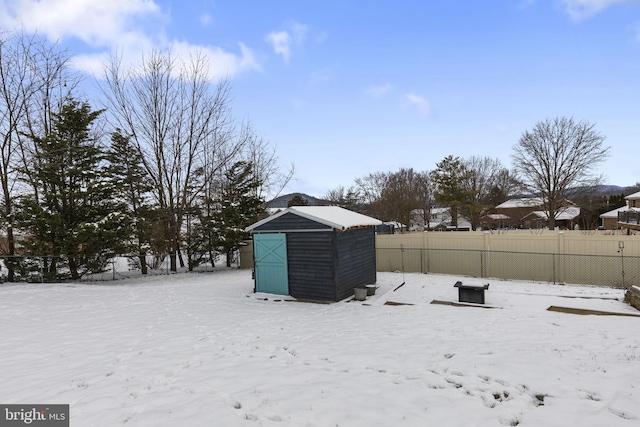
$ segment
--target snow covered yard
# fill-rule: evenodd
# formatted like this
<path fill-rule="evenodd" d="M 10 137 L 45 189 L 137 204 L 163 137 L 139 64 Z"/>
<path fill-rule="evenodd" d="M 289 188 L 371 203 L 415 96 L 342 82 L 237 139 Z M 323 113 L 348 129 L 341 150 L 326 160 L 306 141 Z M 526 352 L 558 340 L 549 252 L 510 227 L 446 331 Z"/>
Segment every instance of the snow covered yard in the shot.
<path fill-rule="evenodd" d="M 0 403 L 69 403 L 73 427 L 92 426 L 411 426 L 632 426 L 640 423 L 640 317 L 577 315 L 545 311 L 550 305 L 639 314 L 622 302 L 622 290 L 516 282 L 437 275 L 387 273 L 378 274 L 379 292 L 364 302 L 321 304 L 290 302 L 272 295 L 254 294 L 250 271 L 222 270 L 212 273 L 172 275 L 92 284 L 25 284 L 0 286 Z M 433 299 L 457 302 L 456 280 L 466 283 L 491 283 L 485 297 L 489 309 L 430 304 Z M 415 305 L 385 305 L 386 300 Z M 407 284 L 393 291 L 404 279 Z"/>

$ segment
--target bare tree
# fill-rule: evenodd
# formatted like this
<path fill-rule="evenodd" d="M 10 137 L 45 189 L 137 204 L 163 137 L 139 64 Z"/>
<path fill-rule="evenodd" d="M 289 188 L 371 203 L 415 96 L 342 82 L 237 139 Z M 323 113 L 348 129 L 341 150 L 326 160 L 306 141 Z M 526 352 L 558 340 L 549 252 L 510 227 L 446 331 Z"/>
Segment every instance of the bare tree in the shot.
<path fill-rule="evenodd" d="M 515 172 L 504 168 L 498 172 L 494 178 L 493 185 L 489 192 L 487 203 L 494 207 L 506 201 L 516 195 L 522 193 L 523 189 L 523 184 L 517 177 Z"/>
<path fill-rule="evenodd" d="M 67 94 L 68 90 L 62 82 L 69 76 L 69 91 L 73 86 L 74 81 L 66 71 L 68 56 L 54 45 L 48 43 L 36 34 L 28 34 L 23 31 L 0 34 L 0 184 L 1 188 L 0 215 L 6 234 L 6 254 L 10 257 L 15 256 L 14 213 L 14 204 L 24 177 L 29 183 L 29 174 L 22 174 L 32 169 L 27 166 L 33 159 L 34 147 L 24 135 L 33 134 L 36 130 L 46 132 L 50 130 L 51 112 L 61 104 L 61 93 Z M 14 280 L 14 262 L 7 263 L 9 282 Z"/>
<path fill-rule="evenodd" d="M 257 134 L 249 122 L 246 126 L 248 134 L 246 147 L 242 156 L 252 165 L 254 179 L 261 184 L 256 189 L 256 196 L 268 200 L 272 200 L 279 196 L 293 178 L 295 174 L 295 165 L 291 164 L 288 169 L 284 170 L 280 166 L 276 152 L 276 147 Z"/>
<path fill-rule="evenodd" d="M 429 174 L 416 172 L 413 168 L 400 168 L 402 169 L 388 175 L 381 194 L 381 204 L 384 206 L 385 218 L 399 222 L 409 228 L 412 222 L 412 211 L 417 209 L 430 210 L 431 204 L 431 192 Z"/>
<path fill-rule="evenodd" d="M 473 230 L 476 230 L 480 223 L 481 217 L 496 205 L 492 203 L 492 198 L 495 197 L 497 192 L 509 193 L 510 189 L 504 188 L 504 184 L 511 182 L 504 177 L 509 176 L 509 171 L 502 164 L 499 159 L 487 157 L 479 157 L 473 156 L 461 161 L 467 173 L 463 176 L 462 185 L 468 192 L 471 197 L 469 201 L 460 205 L 460 214 L 470 222 Z"/>
<path fill-rule="evenodd" d="M 358 190 L 353 186 L 346 188 L 343 186 L 339 186 L 336 188 L 328 191 L 322 198 L 327 201 L 332 205 L 342 207 L 354 211 L 359 211 L 360 207 L 362 204 L 361 197 Z"/>
<path fill-rule="evenodd" d="M 593 125 L 586 121 L 575 122 L 573 118 L 557 117 L 538 122 L 531 131 L 525 131 L 520 138 L 518 144 L 513 147 L 512 159 L 516 170 L 529 190 L 543 198 L 545 209 L 549 219 L 548 227 L 553 230 L 557 212 L 570 189 L 578 187 L 592 187 L 600 181 L 602 177 L 595 174 L 595 167 L 608 156 L 609 148 L 603 145 L 605 137 L 595 130 Z"/>
<path fill-rule="evenodd" d="M 370 173 L 364 176 L 355 180 L 355 189 L 361 197 L 362 203 L 362 208 L 361 213 L 367 214 L 380 219 L 385 220 L 385 208 L 381 201 L 383 189 L 389 174 L 384 172 L 376 172 L 374 173 Z"/>
<path fill-rule="evenodd" d="M 230 83 L 224 79 L 215 84 L 208 79 L 209 65 L 203 55 L 195 55 L 185 62 L 177 61 L 167 52 L 153 51 L 143 56 L 141 64 L 138 68 L 125 69 L 118 55 L 113 56 L 105 71 L 105 82 L 102 86 L 103 94 L 114 125 L 132 138 L 143 156 L 143 161 L 152 182 L 154 195 L 161 212 L 162 231 L 170 257 L 172 271 L 177 270 L 176 255 L 180 255 L 180 234 L 185 212 L 193 206 L 198 196 L 224 172 L 224 167 L 240 154 L 252 133 L 245 127 L 238 132 L 231 112 L 230 101 Z M 180 265 L 184 267 L 184 260 L 179 256 Z"/>

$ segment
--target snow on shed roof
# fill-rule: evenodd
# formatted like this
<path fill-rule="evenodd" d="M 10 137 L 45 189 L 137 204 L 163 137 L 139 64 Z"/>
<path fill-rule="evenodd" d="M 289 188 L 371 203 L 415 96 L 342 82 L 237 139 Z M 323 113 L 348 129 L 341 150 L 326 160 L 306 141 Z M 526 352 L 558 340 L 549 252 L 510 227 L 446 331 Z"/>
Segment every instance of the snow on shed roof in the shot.
<path fill-rule="evenodd" d="M 383 224 L 380 220 L 364 215 L 336 206 L 294 206 L 281 211 L 267 218 L 253 224 L 244 230 L 250 231 L 277 218 L 286 214 L 291 213 L 331 227 L 340 230 L 345 230 L 356 227 L 367 226 L 373 226 Z"/>

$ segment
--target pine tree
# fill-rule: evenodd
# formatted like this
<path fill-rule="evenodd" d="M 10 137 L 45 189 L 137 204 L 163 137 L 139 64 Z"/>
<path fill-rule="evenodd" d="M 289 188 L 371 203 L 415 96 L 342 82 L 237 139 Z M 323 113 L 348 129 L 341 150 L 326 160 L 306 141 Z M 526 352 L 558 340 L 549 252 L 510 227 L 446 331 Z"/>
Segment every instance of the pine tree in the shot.
<path fill-rule="evenodd" d="M 234 252 L 239 249 L 241 242 L 248 236 L 244 229 L 256 221 L 260 214 L 264 213 L 264 200 L 256 194 L 261 182 L 254 178 L 252 163 L 241 161 L 232 165 L 225 175 L 225 181 L 217 204 L 218 208 L 212 217 L 217 233 L 217 239 L 219 250 L 226 255 L 226 265 L 230 268 Z"/>
<path fill-rule="evenodd" d="M 451 225 L 458 228 L 458 215 L 461 207 L 470 210 L 476 209 L 478 204 L 473 200 L 474 192 L 464 187 L 464 183 L 468 178 L 469 172 L 458 157 L 451 156 L 447 156 L 440 162 L 436 164 L 437 168 L 430 174 L 435 185 L 434 195 L 437 202 L 450 208 L 451 220 Z"/>
<path fill-rule="evenodd" d="M 287 204 L 287 207 L 298 206 L 308 206 L 309 204 L 308 200 L 303 197 L 302 195 L 298 194 L 295 195 L 295 196 L 291 198 Z"/>
<path fill-rule="evenodd" d="M 91 111 L 89 104 L 68 100 L 54 117 L 52 131 L 43 137 L 30 135 L 36 149 L 31 167 L 26 172 L 30 174 L 29 181 L 34 185 L 33 193 L 22 197 L 19 219 L 20 225 L 31 238 L 25 241 L 25 245 L 32 253 L 54 255 L 48 266 L 48 273 L 56 275 L 59 260 L 65 262 L 71 279 L 79 279 L 84 273 L 102 271 L 110 258 L 126 248 L 126 241 L 131 234 L 128 219 L 122 213 L 124 205 L 113 197 L 117 189 L 105 166 L 105 155 L 97 139 L 91 133 L 91 127 L 102 111 Z"/>
<path fill-rule="evenodd" d="M 123 135 L 119 128 L 111 135 L 111 145 L 107 154 L 109 163 L 108 170 L 109 175 L 118 188 L 118 198 L 126 208 L 125 212 L 131 221 L 134 233 L 134 237 L 131 249 L 136 257 L 136 262 L 140 267 L 142 274 L 147 274 L 147 267 L 146 256 L 150 247 L 151 231 L 153 225 L 152 216 L 154 209 L 149 199 L 149 193 L 152 189 L 148 174 L 143 165 L 141 152 L 132 143 L 129 137 Z"/>

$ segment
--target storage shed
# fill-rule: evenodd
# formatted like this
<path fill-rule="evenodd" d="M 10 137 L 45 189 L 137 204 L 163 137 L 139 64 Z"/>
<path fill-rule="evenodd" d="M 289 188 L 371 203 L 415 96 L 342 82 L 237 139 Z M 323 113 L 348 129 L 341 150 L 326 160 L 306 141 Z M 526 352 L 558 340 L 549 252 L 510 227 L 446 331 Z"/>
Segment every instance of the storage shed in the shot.
<path fill-rule="evenodd" d="M 296 298 L 337 301 L 353 295 L 353 288 L 376 283 L 375 226 L 382 224 L 379 220 L 338 207 L 330 206 L 294 206 L 286 209 L 250 226 L 246 230 L 251 231 L 253 239 L 255 278 L 255 291 L 285 295 L 289 295 Z"/>

